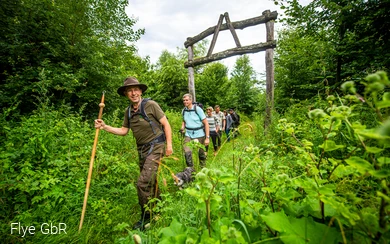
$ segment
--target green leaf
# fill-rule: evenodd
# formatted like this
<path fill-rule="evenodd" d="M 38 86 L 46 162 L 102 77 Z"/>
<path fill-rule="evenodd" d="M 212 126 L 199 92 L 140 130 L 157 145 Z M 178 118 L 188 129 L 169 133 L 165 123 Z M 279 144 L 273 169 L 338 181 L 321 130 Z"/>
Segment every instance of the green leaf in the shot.
<path fill-rule="evenodd" d="M 367 172 L 373 171 L 374 169 L 374 168 L 371 163 L 359 157 L 354 156 L 347 159 L 345 160 L 349 165 L 357 169 L 361 174 L 365 174 Z"/>
<path fill-rule="evenodd" d="M 370 174 L 375 177 L 380 179 L 390 177 L 390 169 L 382 169 L 378 170 L 374 170 L 370 171 Z"/>
<path fill-rule="evenodd" d="M 374 154 L 382 152 L 384 149 L 379 148 L 375 147 L 366 147 L 366 151 L 369 153 L 374 153 Z"/>
<path fill-rule="evenodd" d="M 245 224 L 240 220 L 236 219 L 235 220 L 234 218 L 233 223 L 235 222 L 241 225 L 241 226 L 244 230 L 246 234 L 247 238 L 247 239 L 249 242 L 250 243 L 251 243 L 250 236 L 247 229 Z"/>
<path fill-rule="evenodd" d="M 290 232 L 292 229 L 292 227 L 285 213 L 283 212 L 277 212 L 275 213 L 270 213 L 267 215 L 261 215 L 262 218 L 267 225 L 271 228 L 279 232 Z"/>
<path fill-rule="evenodd" d="M 388 157 L 379 157 L 377 160 L 380 166 L 384 166 L 385 165 L 390 164 L 390 158 Z"/>
<path fill-rule="evenodd" d="M 224 183 L 226 183 L 231 182 L 236 180 L 236 178 L 232 176 L 222 175 L 222 176 L 218 178 L 219 182 Z"/>
<path fill-rule="evenodd" d="M 389 138 L 385 136 L 380 134 L 377 129 L 367 129 L 365 130 L 356 130 L 356 133 L 362 136 L 367 138 L 381 140 Z"/>
<path fill-rule="evenodd" d="M 390 139 L 390 119 L 389 119 L 383 123 L 380 127 L 366 130 L 358 131 L 356 131 L 358 134 L 368 138 L 380 140 L 383 140 Z"/>
<path fill-rule="evenodd" d="M 285 243 L 294 244 L 317 243 L 337 243 L 341 238 L 340 233 L 334 228 L 330 228 L 326 225 L 315 222 L 312 218 L 299 218 L 287 217 L 284 212 L 278 212 L 276 213 L 271 213 L 267 215 L 261 215 L 263 219 L 269 227 L 279 232 L 280 232 L 280 239 Z"/>
<path fill-rule="evenodd" d="M 323 144 L 318 147 L 325 149 L 323 150 L 326 152 L 333 151 L 338 149 L 346 147 L 343 145 L 336 145 L 336 143 L 334 141 L 330 140 L 326 140 Z"/>
<path fill-rule="evenodd" d="M 263 187 L 260 189 L 264 192 L 270 192 L 271 193 L 275 191 L 275 189 L 268 187 Z"/>
<path fill-rule="evenodd" d="M 331 184 L 326 184 L 328 185 L 320 186 L 319 189 L 319 193 L 323 195 L 327 195 L 330 196 L 334 195 L 334 190 L 336 189 L 335 185 Z"/>
<path fill-rule="evenodd" d="M 385 92 L 383 95 L 383 101 L 390 101 L 390 92 Z"/>
<path fill-rule="evenodd" d="M 188 188 L 184 190 L 190 195 L 196 198 L 201 198 L 201 195 L 199 191 L 198 191 L 194 188 Z"/>
<path fill-rule="evenodd" d="M 295 239 L 291 234 L 288 239 L 284 238 L 281 239 L 286 243 L 326 243 L 338 243 L 339 240 L 341 240 L 341 236 L 339 232 L 334 228 L 330 228 L 326 225 L 315 222 L 312 218 L 302 218 L 298 219 L 294 218 L 291 218 L 291 223 L 296 235 Z M 289 232 L 282 236 L 289 236 Z M 288 240 L 287 242 L 284 240 Z"/>
<path fill-rule="evenodd" d="M 384 198 L 387 202 L 390 202 L 390 197 L 386 195 L 379 191 L 377 191 L 377 195 L 380 197 Z"/>
<path fill-rule="evenodd" d="M 356 169 L 354 167 L 350 166 L 339 165 L 332 174 L 331 179 L 340 178 L 350 175 L 356 172 Z"/>
<path fill-rule="evenodd" d="M 182 224 L 176 219 L 173 219 L 169 227 L 162 228 L 159 233 L 159 236 L 161 241 L 158 243 L 185 243 L 186 237 L 187 237 L 186 232 L 186 227 Z"/>
<path fill-rule="evenodd" d="M 290 188 L 287 190 L 283 191 L 279 191 L 279 193 L 277 195 L 278 198 L 281 198 L 287 200 L 287 201 L 301 196 L 301 194 L 295 190 Z"/>
<path fill-rule="evenodd" d="M 379 109 L 386 108 L 390 107 L 390 100 L 385 100 L 387 101 L 381 101 L 376 103 L 376 107 Z"/>

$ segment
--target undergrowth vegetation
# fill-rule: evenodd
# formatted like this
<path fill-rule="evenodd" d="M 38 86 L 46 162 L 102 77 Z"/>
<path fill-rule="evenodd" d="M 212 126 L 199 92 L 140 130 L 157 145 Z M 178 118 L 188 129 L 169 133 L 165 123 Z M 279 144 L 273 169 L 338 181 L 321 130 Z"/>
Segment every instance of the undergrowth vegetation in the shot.
<path fill-rule="evenodd" d="M 70 112 L 65 106 L 58 110 L 51 110 L 50 105 L 43 102 L 41 106 L 33 115 L 18 122 L 12 122 L 4 120 L 7 110 L 3 110 L 0 151 L 1 168 L 0 189 L 2 193 L 0 201 L 1 239 L 4 243 L 134 243 L 134 235 L 139 235 L 143 243 L 370 243 L 385 243 L 390 239 L 389 228 L 390 122 L 389 118 L 390 96 L 389 89 L 390 83 L 385 73 L 379 72 L 368 76 L 361 82 L 365 87 L 363 95 L 356 94 L 355 82 L 347 82 L 343 84 L 339 93 L 330 95 L 324 99 L 319 96 L 311 102 L 303 102 L 294 105 L 283 115 L 274 113 L 272 123 L 265 132 L 263 126 L 263 116 L 258 115 L 243 122 L 239 129 L 240 134 L 229 142 L 225 141 L 215 158 L 210 152 L 207 161 L 207 168 L 200 169 L 199 162 L 194 162 L 197 173 L 194 181 L 181 190 L 176 187 L 170 174 L 182 171 L 185 166 L 181 145 L 182 139 L 178 131 L 181 121 L 180 112 L 168 110 L 167 115 L 173 129 L 174 154 L 162 160 L 158 177 L 158 185 L 162 192 L 161 200 L 151 200 L 148 207 L 153 210 L 153 220 L 149 229 L 143 232 L 131 229 L 132 224 L 140 217 L 135 184 L 138 176 L 137 155 L 134 138 L 130 135 L 123 137 L 115 136 L 104 132 L 100 133 L 87 209 L 83 229 L 78 233 L 83 198 L 94 134 L 93 121 L 84 121 L 79 114 Z M 66 224 L 66 233 L 43 234 L 40 228 L 43 223 Z M 108 125 L 121 126 L 123 114 L 120 108 L 112 114 L 102 116 Z M 17 229 L 11 230 L 11 223 L 18 223 L 22 226 L 35 226 L 35 233 L 19 233 Z"/>

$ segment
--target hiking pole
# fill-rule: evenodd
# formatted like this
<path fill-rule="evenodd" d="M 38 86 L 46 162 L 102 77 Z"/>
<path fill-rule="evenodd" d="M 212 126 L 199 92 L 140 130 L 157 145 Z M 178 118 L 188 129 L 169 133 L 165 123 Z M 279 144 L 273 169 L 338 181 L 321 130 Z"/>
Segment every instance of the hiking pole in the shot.
<path fill-rule="evenodd" d="M 95 137 L 92 151 L 89 168 L 87 181 L 86 184 L 86 188 L 85 192 L 84 199 L 83 207 L 81 216 L 79 228 L 79 232 L 81 231 L 85 214 L 88 196 L 91 179 L 94 161 L 98 139 L 98 137 L 100 129 L 98 128 L 96 128 Z M 99 112 L 98 119 L 101 119 L 102 117 L 103 109 L 105 105 L 104 102 L 104 97 L 105 91 L 103 91 L 103 92 L 100 104 L 99 105 L 100 109 Z"/>

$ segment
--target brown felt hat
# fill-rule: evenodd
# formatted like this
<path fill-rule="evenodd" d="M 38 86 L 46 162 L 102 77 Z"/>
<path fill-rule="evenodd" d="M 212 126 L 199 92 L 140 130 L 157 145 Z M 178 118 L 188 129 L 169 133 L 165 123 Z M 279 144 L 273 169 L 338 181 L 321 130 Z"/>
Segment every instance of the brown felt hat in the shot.
<path fill-rule="evenodd" d="M 119 87 L 117 91 L 118 94 L 122 96 L 125 96 L 125 91 L 127 87 L 136 86 L 137 86 L 142 90 L 143 94 L 147 89 L 148 88 L 147 85 L 140 83 L 139 82 L 136 78 L 132 77 L 127 77 L 124 81 L 124 82 L 123 86 Z"/>

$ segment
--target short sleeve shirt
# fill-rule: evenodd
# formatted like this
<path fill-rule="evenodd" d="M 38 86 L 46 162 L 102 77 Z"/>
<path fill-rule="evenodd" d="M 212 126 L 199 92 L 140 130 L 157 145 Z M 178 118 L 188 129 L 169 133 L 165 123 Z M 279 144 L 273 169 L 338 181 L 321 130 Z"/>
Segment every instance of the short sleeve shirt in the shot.
<path fill-rule="evenodd" d="M 204 111 L 198 106 L 193 105 L 192 109 L 188 109 L 187 107 L 184 108 L 183 113 L 183 119 L 185 123 L 186 132 L 185 135 L 191 138 L 200 138 L 205 136 L 205 134 L 203 126 L 204 126 L 202 121 L 206 118 Z M 198 112 L 195 112 L 195 108 L 196 110 Z"/>
<path fill-rule="evenodd" d="M 216 119 L 217 117 L 217 122 L 221 129 L 222 129 L 223 124 L 223 120 L 227 119 L 226 118 L 223 112 L 216 113 L 215 111 L 211 114 L 215 115 Z"/>
<path fill-rule="evenodd" d="M 217 117 L 214 115 L 209 116 L 211 117 L 207 116 L 206 116 L 209 126 L 209 130 L 212 131 L 216 131 L 217 123 Z"/>
<path fill-rule="evenodd" d="M 131 106 L 132 112 L 131 110 L 130 128 L 132 131 L 138 145 L 140 145 L 148 143 L 155 139 L 163 133 L 163 130 L 159 120 L 165 116 L 164 112 L 162 110 L 158 104 L 154 100 L 149 100 L 145 105 L 144 109 L 146 114 L 153 124 L 152 125 L 147 121 L 143 118 L 139 111 L 135 112 Z M 122 126 L 128 128 L 129 128 L 128 119 L 128 112 L 129 106 L 125 111 L 124 120 Z"/>

